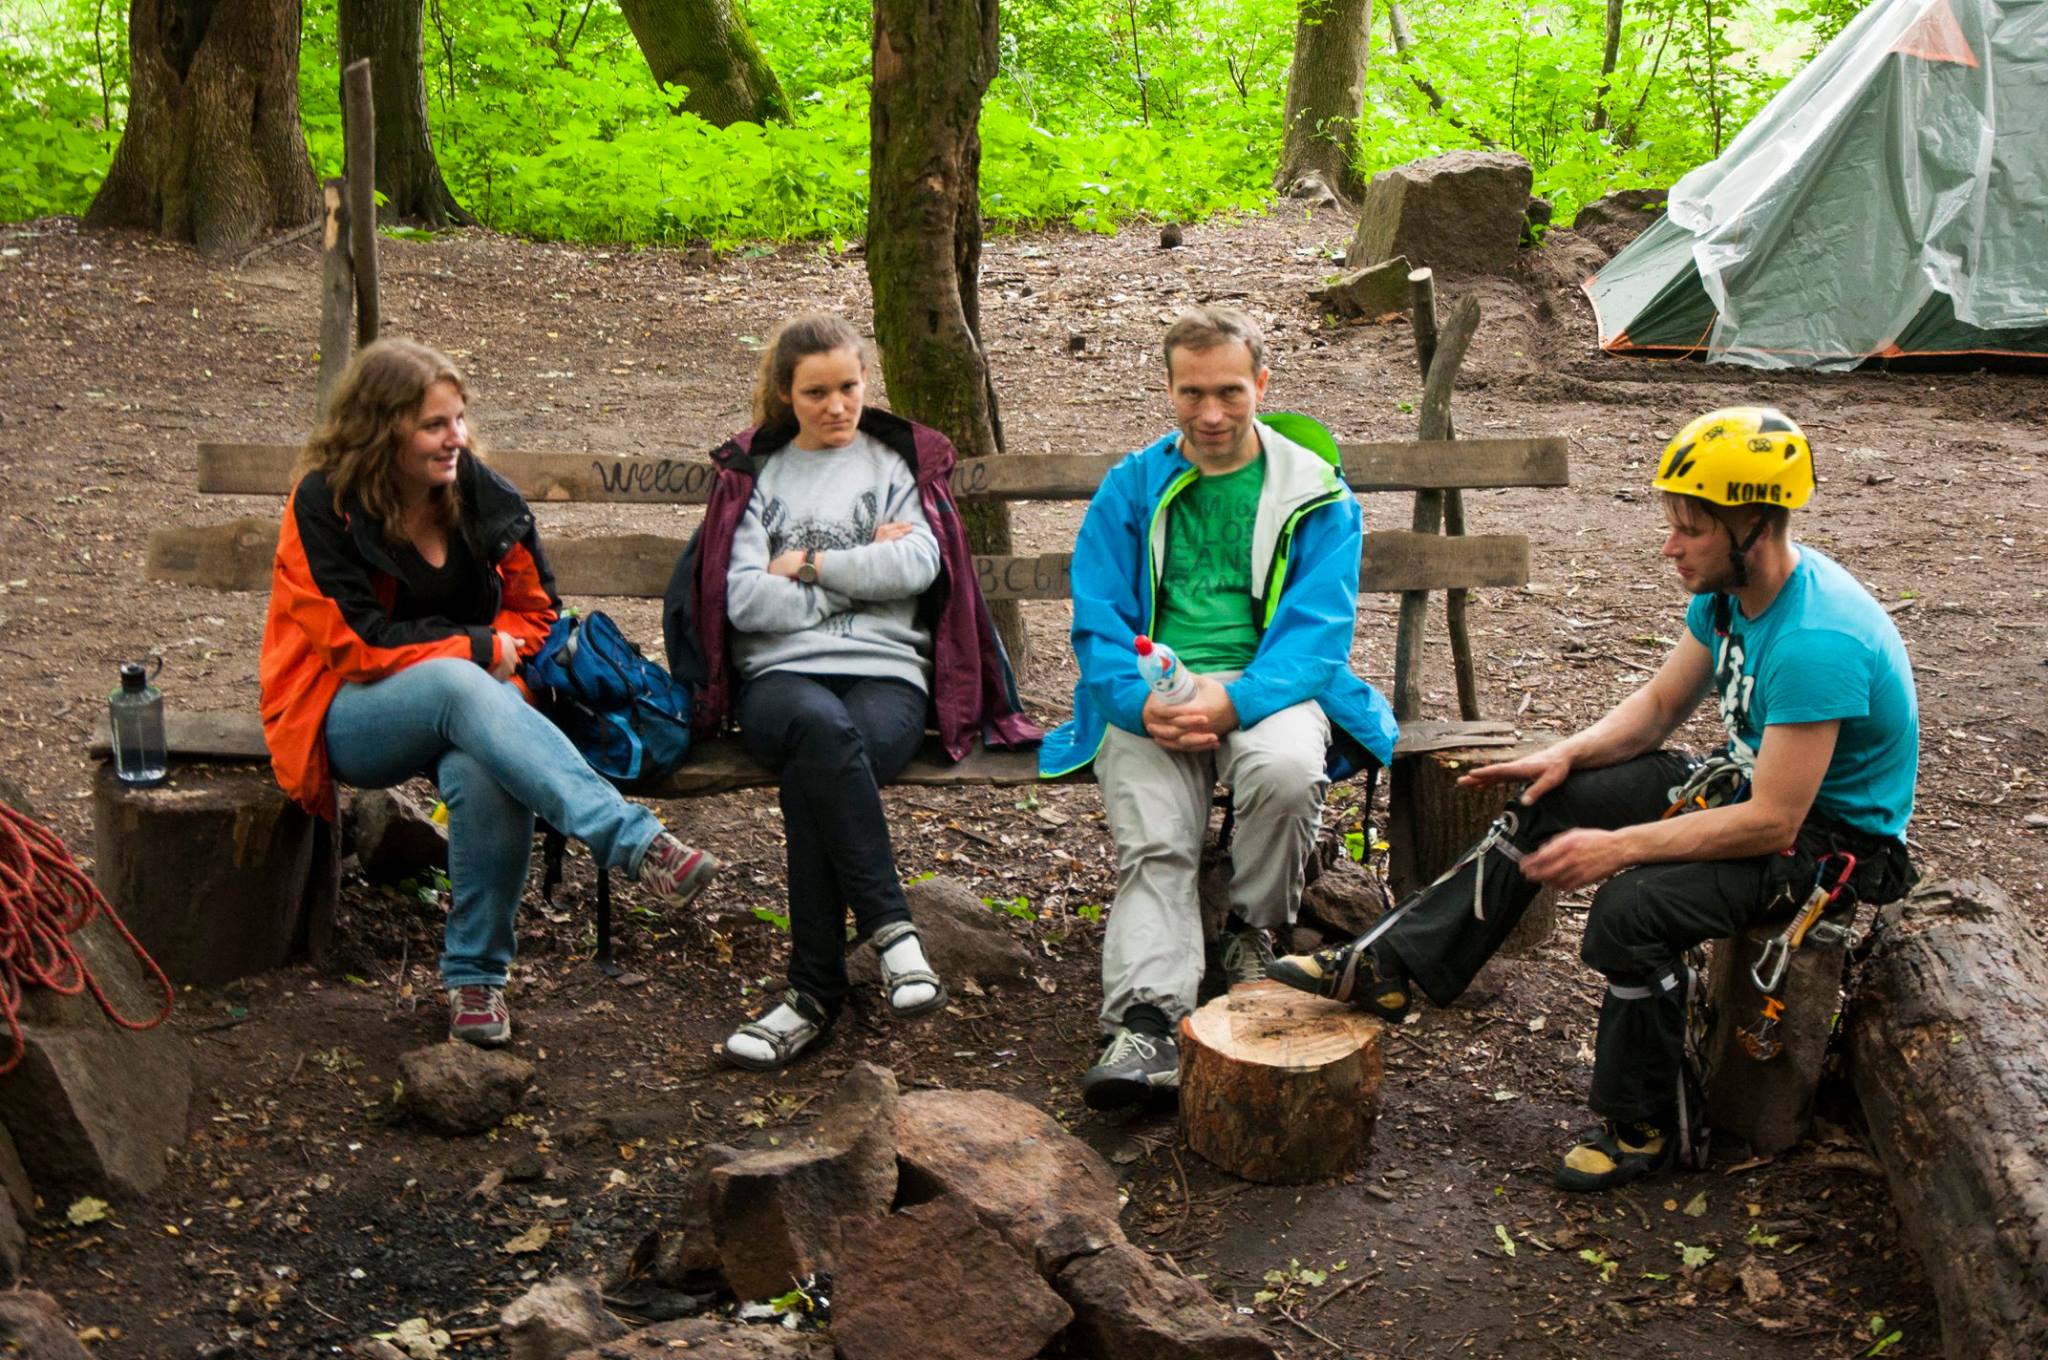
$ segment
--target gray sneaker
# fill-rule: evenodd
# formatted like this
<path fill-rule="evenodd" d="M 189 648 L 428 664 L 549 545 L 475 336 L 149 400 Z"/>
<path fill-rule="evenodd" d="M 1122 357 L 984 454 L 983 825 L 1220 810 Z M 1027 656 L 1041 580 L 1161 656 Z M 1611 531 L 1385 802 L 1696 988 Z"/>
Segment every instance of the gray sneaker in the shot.
<path fill-rule="evenodd" d="M 1172 1038 L 1122 1026 L 1106 1041 L 1101 1055 L 1080 1081 L 1084 1100 L 1091 1108 L 1102 1110 L 1118 1109 L 1141 1103 L 1177 1097 L 1180 1079 L 1177 1044 Z"/>
<path fill-rule="evenodd" d="M 1220 966 L 1230 986 L 1263 980 L 1267 977 L 1275 956 L 1269 932 L 1254 926 L 1236 930 L 1226 930 L 1222 936 L 1219 957 Z"/>

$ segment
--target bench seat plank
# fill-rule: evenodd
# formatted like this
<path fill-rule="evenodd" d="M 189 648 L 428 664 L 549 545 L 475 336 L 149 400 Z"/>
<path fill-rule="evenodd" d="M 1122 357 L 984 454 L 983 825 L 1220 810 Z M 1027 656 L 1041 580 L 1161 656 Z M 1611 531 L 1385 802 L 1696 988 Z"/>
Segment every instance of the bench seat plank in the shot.
<path fill-rule="evenodd" d="M 1363 442 L 1340 444 L 1345 477 L 1356 492 L 1567 486 L 1568 441 L 1560 436 L 1525 438 Z M 705 503 L 714 480 L 713 465 L 703 457 L 680 458 L 589 453 L 492 450 L 489 461 L 532 502 L 594 502 L 697 505 Z M 1001 455 L 961 460 L 952 478 L 955 494 L 964 499 L 1014 501 L 1090 499 L 1106 472 L 1124 455 Z M 198 486 L 202 492 L 226 494 L 283 494 L 291 489 L 299 446 L 202 442 L 199 446 Z"/>
<path fill-rule="evenodd" d="M 1521 535 L 1435 536 L 1387 529 L 1366 534 L 1361 566 L 1361 592 L 1372 593 L 1490 587 L 1516 588 L 1528 582 L 1529 541 Z M 268 589 L 277 534 L 274 521 L 245 518 L 207 527 L 158 529 L 148 539 L 146 573 L 149 580 L 232 591 Z M 686 540 L 652 534 L 623 534 L 591 538 L 555 538 L 544 545 L 563 595 L 660 598 Z M 988 599 L 1070 599 L 1070 553 L 1033 556 L 977 556 L 976 562 L 983 592 Z"/>
<path fill-rule="evenodd" d="M 166 712 L 167 745 L 171 756 L 188 761 L 267 762 L 259 715 L 244 711 L 188 712 Z M 775 776 L 751 760 L 734 738 L 721 738 L 694 748 L 690 761 L 664 781 L 632 791 L 650 797 L 693 797 L 745 788 L 774 786 Z M 947 763 L 938 754 L 935 739 L 928 738 L 926 747 L 894 783 L 921 786 L 1015 786 L 1039 783 L 1034 751 L 991 751 L 978 747 L 959 763 Z M 1518 739 L 1511 723 L 1490 720 L 1477 722 L 1425 721 L 1403 725 L 1396 755 L 1418 754 L 1430 750 L 1514 745 Z M 111 756 L 108 722 L 103 714 L 97 722 L 90 753 L 103 760 Z M 1093 782 L 1086 771 L 1063 782 Z"/>

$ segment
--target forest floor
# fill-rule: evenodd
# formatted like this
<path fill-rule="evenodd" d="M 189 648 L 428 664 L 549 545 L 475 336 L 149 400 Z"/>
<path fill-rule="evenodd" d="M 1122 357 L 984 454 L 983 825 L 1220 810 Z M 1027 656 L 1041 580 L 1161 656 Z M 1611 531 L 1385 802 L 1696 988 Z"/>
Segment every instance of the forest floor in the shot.
<path fill-rule="evenodd" d="M 495 1311 L 538 1279 L 566 1269 L 616 1275 L 640 1236 L 668 1220 L 696 1148 L 784 1129 L 857 1058 L 890 1065 L 901 1083 L 996 1087 L 1042 1106 L 1108 1156 L 1126 1182 L 1132 1240 L 1172 1255 L 1296 1356 L 1935 1356 L 1940 1348 L 1932 1297 L 1845 1101 L 1797 1152 L 1598 1197 L 1561 1195 L 1550 1181 L 1560 1147 L 1581 1126 L 1599 984 L 1576 958 L 1584 899 L 1569 900 L 1556 938 L 1453 1009 L 1427 1010 L 1393 1037 L 1375 1154 L 1342 1184 L 1276 1189 L 1230 1181 L 1182 1152 L 1170 1118 L 1094 1115 L 1076 1092 L 1091 1055 L 1101 924 L 1113 877 L 1094 789 L 891 792 L 902 872 L 954 874 L 994 901 L 1028 900 L 1036 986 L 967 997 L 919 1024 L 891 1024 L 871 997 L 821 1053 L 776 1076 L 721 1069 L 713 1047 L 779 978 L 786 940 L 752 910 L 781 907 L 780 818 L 767 790 L 658 809 L 730 863 L 702 920 L 628 912 L 619 984 L 598 976 L 578 893 L 522 917 L 517 1051 L 541 1068 L 534 1102 L 493 1136 L 450 1141 L 385 1117 L 399 1053 L 441 1037 L 435 907 L 349 883 L 336 960 L 183 994 L 174 1020 L 199 1072 L 188 1136 L 160 1193 L 81 1227 L 50 1203 L 32 1232 L 29 1272 L 107 1357 L 331 1356 L 366 1334 L 421 1316 L 463 1338 L 454 1356 L 496 1355 Z M 1454 405 L 1460 433 L 1568 435 L 1571 489 L 1467 494 L 1470 529 L 1531 535 L 1534 579 L 1526 590 L 1479 592 L 1473 610 L 1484 709 L 1542 731 L 1585 723 L 1642 680 L 1681 627 L 1682 594 L 1658 555 L 1662 524 L 1647 482 L 1664 439 L 1693 414 L 1736 401 L 1780 404 L 1813 435 L 1823 484 L 1799 533 L 1850 566 L 1893 611 L 1917 667 L 1925 726 L 1915 855 L 1927 874 L 1988 873 L 2040 913 L 2048 904 L 2048 544 L 2048 387 L 2040 377 L 1981 373 L 1802 375 L 1600 356 L 1579 281 L 1602 256 L 1589 241 L 1557 232 L 1509 277 L 1448 282 L 1444 307 L 1476 293 L 1485 314 Z M 305 243 L 216 269 L 180 247 L 55 220 L 0 228 L 0 768 L 82 856 L 92 844 L 87 737 L 121 660 L 160 650 L 167 702 L 188 711 L 252 706 L 264 599 L 145 583 L 142 552 L 152 527 L 277 514 L 275 499 L 202 497 L 192 489 L 199 440 L 297 441 L 312 412 L 319 261 Z M 744 424 L 756 345 L 787 312 L 819 306 L 867 315 L 863 261 L 806 246 L 733 255 L 549 246 L 475 233 L 382 243 L 385 327 L 444 347 L 469 368 L 478 433 L 503 447 L 696 454 Z M 1012 451 L 1107 452 L 1139 446 L 1168 426 L 1156 341 L 1175 308 L 1230 299 L 1266 324 L 1274 374 L 1268 405 L 1311 411 L 1348 439 L 1412 437 L 1419 383 L 1405 323 L 1327 327 L 1309 300 L 1349 234 L 1343 218 L 1285 209 L 1269 219 L 1204 224 L 1169 252 L 1141 225 L 1112 238 L 1054 232 L 992 239 L 984 256 L 983 323 Z M 1073 674 L 1057 604 L 1029 606 L 1028 706 L 1049 723 L 1065 716 Z M 689 509 L 548 506 L 542 532 L 686 531 Z M 1356 664 L 1383 685 L 1391 672 L 1395 601 L 1370 597 L 1361 607 Z M 1017 517 L 1022 552 L 1065 548 L 1079 507 L 1027 507 Z M 1429 650 L 1428 714 L 1455 706 L 1440 626 Z M 659 645 L 653 602 L 605 601 L 631 633 Z M 547 1178 L 472 1194 L 489 1172 L 522 1164 Z M 1369 524 L 1405 524 L 1403 497 L 1370 501 Z M 503 1250 L 538 1221 L 554 1231 L 537 1253 Z"/>

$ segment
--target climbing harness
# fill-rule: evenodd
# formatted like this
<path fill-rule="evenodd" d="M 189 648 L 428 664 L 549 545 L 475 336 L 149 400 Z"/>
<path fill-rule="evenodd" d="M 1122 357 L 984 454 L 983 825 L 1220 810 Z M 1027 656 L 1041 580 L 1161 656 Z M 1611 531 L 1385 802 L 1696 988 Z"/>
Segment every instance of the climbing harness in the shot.
<path fill-rule="evenodd" d="M 129 1030 L 150 1030 L 170 1014 L 174 996 L 171 984 L 53 832 L 0 803 L 0 1017 L 11 1045 L 0 1063 L 0 1075 L 14 1069 L 27 1051 L 19 1017 L 23 994 L 28 986 L 38 986 L 73 997 L 88 989 L 114 1024 Z M 77 951 L 70 938 L 103 913 L 162 989 L 163 1006 L 153 1018 L 129 1019 L 117 1010 Z"/>
<path fill-rule="evenodd" d="M 1669 805 L 1660 816 L 1660 820 L 1690 812 L 1718 807 L 1742 801 L 1748 795 L 1753 767 L 1735 754 L 1723 754 L 1704 760 L 1694 767 L 1687 780 L 1668 791 Z"/>
<path fill-rule="evenodd" d="M 1760 1016 L 1736 1036 L 1746 1052 L 1757 1061 L 1771 1061 L 1784 1047 L 1775 1034 L 1784 1016 L 1784 1002 L 1778 997 L 1793 954 L 1809 937 L 1823 943 L 1847 939 L 1848 926 L 1821 920 L 1847 892 L 1854 896 L 1849 884 L 1858 863 L 1855 855 L 1839 851 L 1823 856 L 1816 865 L 1813 883 L 1797 914 L 1781 934 L 1766 942 L 1751 971 L 1751 980 L 1764 1000 Z"/>

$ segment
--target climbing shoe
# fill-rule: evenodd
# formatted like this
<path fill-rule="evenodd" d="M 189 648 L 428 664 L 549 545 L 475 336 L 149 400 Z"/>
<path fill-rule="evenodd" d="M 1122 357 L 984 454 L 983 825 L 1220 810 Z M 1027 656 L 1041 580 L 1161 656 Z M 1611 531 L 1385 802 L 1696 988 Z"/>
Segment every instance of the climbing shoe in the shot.
<path fill-rule="evenodd" d="M 1573 1191 L 1600 1191 L 1620 1187 L 1636 1180 L 1655 1176 L 1670 1168 L 1676 1143 L 1656 1124 L 1606 1121 L 1582 1134 L 1562 1159 L 1556 1178 L 1558 1188 Z"/>
<path fill-rule="evenodd" d="M 1348 1003 L 1389 1023 L 1399 1023 L 1409 1011 L 1412 999 L 1409 981 L 1398 965 L 1355 940 L 1346 944 L 1277 959 L 1268 967 L 1267 976 L 1302 991 Z"/>
<path fill-rule="evenodd" d="M 1085 1102 L 1092 1108 L 1104 1111 L 1146 1103 L 1165 1103 L 1177 1099 L 1180 1077 L 1177 1043 L 1170 1035 L 1163 1013 L 1149 1005 L 1132 1006 L 1131 1012 L 1148 1012 L 1142 1017 L 1126 1012 L 1125 1023 L 1107 1038 L 1095 1064 L 1083 1076 L 1080 1085 Z"/>
<path fill-rule="evenodd" d="M 1227 928 L 1221 938 L 1218 961 L 1229 986 L 1265 979 L 1275 959 L 1269 932 L 1255 927 Z"/>

